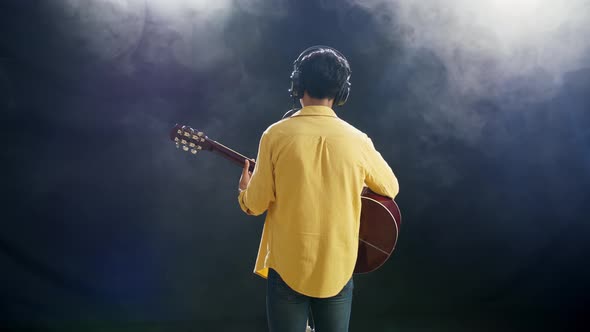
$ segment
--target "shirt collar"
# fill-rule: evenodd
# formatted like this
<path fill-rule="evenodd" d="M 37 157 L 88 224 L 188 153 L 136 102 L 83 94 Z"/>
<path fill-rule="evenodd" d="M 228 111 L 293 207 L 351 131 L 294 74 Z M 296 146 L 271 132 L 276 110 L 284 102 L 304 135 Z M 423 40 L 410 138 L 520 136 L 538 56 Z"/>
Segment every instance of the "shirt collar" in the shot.
<path fill-rule="evenodd" d="M 329 107 L 325 106 L 315 105 L 311 106 L 308 106 L 304 107 L 293 115 L 293 117 L 298 116 L 322 116 L 337 117 L 336 113 Z"/>

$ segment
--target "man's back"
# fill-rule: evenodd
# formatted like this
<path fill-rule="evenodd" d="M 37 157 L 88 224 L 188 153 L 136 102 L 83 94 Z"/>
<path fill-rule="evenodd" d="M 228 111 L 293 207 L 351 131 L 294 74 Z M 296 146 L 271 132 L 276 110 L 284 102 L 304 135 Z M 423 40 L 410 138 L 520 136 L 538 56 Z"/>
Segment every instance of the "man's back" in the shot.
<path fill-rule="evenodd" d="M 398 190 L 397 181 L 391 170 L 365 134 L 337 117 L 331 108 L 323 106 L 308 106 L 289 118 L 278 122 L 268 128 L 261 139 L 257 168 L 248 187 L 248 191 L 240 195 L 242 208 L 252 214 L 259 214 L 268 209 L 266 220 L 255 269 L 256 273 L 266 277 L 269 267 L 276 270 L 290 287 L 300 293 L 315 297 L 329 297 L 337 294 L 351 277 L 356 260 L 361 202 L 360 194 L 365 183 L 374 191 L 385 196 L 395 197 Z"/>

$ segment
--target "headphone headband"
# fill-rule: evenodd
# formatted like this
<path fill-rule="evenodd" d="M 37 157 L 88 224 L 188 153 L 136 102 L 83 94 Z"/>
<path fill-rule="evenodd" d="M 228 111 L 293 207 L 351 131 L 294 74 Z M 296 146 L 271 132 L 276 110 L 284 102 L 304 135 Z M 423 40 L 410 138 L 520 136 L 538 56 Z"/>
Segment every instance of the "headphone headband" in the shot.
<path fill-rule="evenodd" d="M 294 62 L 294 65 L 299 65 L 304 57 L 309 54 L 310 54 L 315 51 L 324 50 L 330 50 L 332 51 L 345 62 L 346 66 L 350 73 L 350 68 L 348 62 L 346 58 L 342 53 L 335 49 L 331 47 L 323 45 L 316 45 L 308 48 L 303 51 Z"/>

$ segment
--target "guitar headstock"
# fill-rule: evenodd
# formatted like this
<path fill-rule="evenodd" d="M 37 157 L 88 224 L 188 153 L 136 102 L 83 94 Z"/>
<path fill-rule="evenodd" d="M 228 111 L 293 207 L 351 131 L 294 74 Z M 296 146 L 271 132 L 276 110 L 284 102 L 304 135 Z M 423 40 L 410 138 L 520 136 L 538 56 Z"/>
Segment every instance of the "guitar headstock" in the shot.
<path fill-rule="evenodd" d="M 177 148 L 182 148 L 183 151 L 190 152 L 194 154 L 201 150 L 211 150 L 212 146 L 207 137 L 203 132 L 196 130 L 189 126 L 177 125 L 171 130 L 170 136 L 171 140 L 175 142 Z"/>

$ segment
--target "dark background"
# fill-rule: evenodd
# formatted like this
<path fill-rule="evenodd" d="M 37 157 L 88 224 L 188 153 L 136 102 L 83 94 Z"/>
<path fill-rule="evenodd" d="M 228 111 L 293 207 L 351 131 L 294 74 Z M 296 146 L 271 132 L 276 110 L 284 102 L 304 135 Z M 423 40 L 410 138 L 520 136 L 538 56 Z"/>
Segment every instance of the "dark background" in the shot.
<path fill-rule="evenodd" d="M 0 5 L 0 92 L 2 189 L 0 219 L 0 325 L 8 329 L 68 331 L 265 331 L 265 282 L 252 273 L 264 217 L 244 216 L 236 201 L 240 169 L 209 152 L 193 156 L 175 149 L 167 134 L 175 123 L 190 124 L 222 143 L 255 158 L 260 133 L 291 107 L 287 92 L 293 59 L 305 48 L 318 43 L 336 47 L 348 57 L 353 71 L 351 99 L 337 114 L 369 135 L 399 178 L 401 190 L 397 199 L 404 217 L 398 248 L 386 265 L 372 274 L 356 276 L 351 331 L 469 331 L 580 330 L 589 323 L 590 231 L 590 62 L 588 2 L 572 1 L 553 9 L 533 1 L 531 9 L 477 10 L 463 1 L 290 1 L 225 0 L 213 1 L 58 1 L 3 1 Z M 497 19 L 507 11 L 512 22 Z"/>

